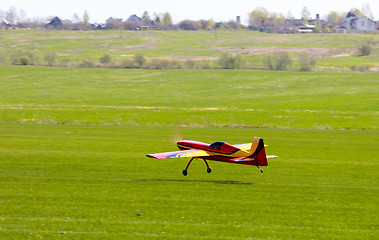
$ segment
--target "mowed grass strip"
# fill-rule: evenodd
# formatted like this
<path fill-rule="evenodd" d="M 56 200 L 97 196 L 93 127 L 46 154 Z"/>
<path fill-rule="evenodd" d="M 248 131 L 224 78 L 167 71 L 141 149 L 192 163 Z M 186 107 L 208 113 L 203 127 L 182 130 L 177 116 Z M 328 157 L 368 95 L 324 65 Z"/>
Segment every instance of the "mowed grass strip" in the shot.
<path fill-rule="evenodd" d="M 378 129 L 378 74 L 372 73 L 310 73 L 234 70 L 137 70 L 103 69 L 50 68 L 42 67 L 0 66 L 0 122 L 7 123 L 72 124 L 93 124 L 139 126 L 247 127 L 294 128 L 321 129 Z"/>
<path fill-rule="evenodd" d="M 378 179 L 378 152 L 379 136 L 377 131 L 282 129 L 137 127 L 125 126 L 97 126 L 0 124 L 0 238 L 5 239 L 126 239 L 277 239 L 374 239 L 378 237 L 378 205 L 376 200 L 379 196 Z M 262 175 L 255 167 L 223 163 L 209 162 L 213 170 L 209 175 L 202 160 L 192 163 L 187 177 L 180 175 L 187 162 L 183 159 L 159 160 L 145 158 L 146 153 L 176 150 L 175 139 L 182 138 L 209 142 L 223 140 L 233 144 L 251 141 L 254 136 L 264 137 L 268 154 L 277 154 L 280 158 L 272 159 Z"/>

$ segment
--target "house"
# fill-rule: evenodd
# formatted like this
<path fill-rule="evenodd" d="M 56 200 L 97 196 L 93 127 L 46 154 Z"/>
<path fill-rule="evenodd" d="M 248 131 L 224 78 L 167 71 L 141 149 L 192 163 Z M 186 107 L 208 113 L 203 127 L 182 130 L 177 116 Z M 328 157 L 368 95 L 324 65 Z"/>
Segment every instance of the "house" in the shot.
<path fill-rule="evenodd" d="M 106 20 L 105 29 L 115 29 L 122 28 L 123 24 L 123 20 L 121 19 L 111 17 Z"/>
<path fill-rule="evenodd" d="M 290 18 L 292 19 L 285 19 L 286 28 L 285 32 L 291 32 L 294 26 L 297 27 L 299 33 L 310 33 L 314 32 L 317 27 L 318 26 L 323 29 L 327 24 L 328 23 L 324 20 L 321 20 L 319 14 L 316 14 L 316 18 L 314 19 L 309 19 L 307 20 L 302 18 L 300 19 Z"/>
<path fill-rule="evenodd" d="M 347 33 L 347 29 L 344 27 L 340 26 L 336 26 L 334 29 L 335 34 L 336 33 L 340 33 L 344 34 Z"/>
<path fill-rule="evenodd" d="M 356 17 L 354 13 L 350 12 L 349 12 L 346 17 L 341 20 L 341 26 L 352 32 L 374 32 L 376 29 L 376 22 L 365 16 L 358 18 Z"/>
<path fill-rule="evenodd" d="M 49 23 L 45 25 L 45 28 L 50 28 L 48 27 L 52 28 L 50 27 L 54 28 L 58 28 L 62 27 L 62 23 L 61 19 L 56 16 L 56 17 L 53 18 Z"/>
<path fill-rule="evenodd" d="M 298 26 L 298 32 L 301 33 L 312 33 L 313 31 L 316 27 L 313 25 L 307 25 L 303 26 Z"/>
<path fill-rule="evenodd" d="M 0 23 L 0 29 L 7 29 L 11 27 L 11 25 L 8 21 L 4 20 Z"/>
<path fill-rule="evenodd" d="M 142 18 L 141 18 L 134 14 L 135 15 L 131 15 L 127 20 L 127 21 L 131 21 L 140 22 L 142 21 Z"/>

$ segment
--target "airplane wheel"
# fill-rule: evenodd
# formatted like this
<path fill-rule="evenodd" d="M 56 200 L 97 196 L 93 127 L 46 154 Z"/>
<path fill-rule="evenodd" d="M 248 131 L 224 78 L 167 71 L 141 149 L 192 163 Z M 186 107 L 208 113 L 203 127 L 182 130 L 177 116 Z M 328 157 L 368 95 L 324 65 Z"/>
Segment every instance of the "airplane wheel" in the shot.
<path fill-rule="evenodd" d="M 182 173 L 185 177 L 187 175 L 187 171 L 185 170 L 183 170 Z"/>
<path fill-rule="evenodd" d="M 208 168 L 207 171 L 207 173 L 211 173 L 212 169 L 211 171 L 211 168 Z"/>

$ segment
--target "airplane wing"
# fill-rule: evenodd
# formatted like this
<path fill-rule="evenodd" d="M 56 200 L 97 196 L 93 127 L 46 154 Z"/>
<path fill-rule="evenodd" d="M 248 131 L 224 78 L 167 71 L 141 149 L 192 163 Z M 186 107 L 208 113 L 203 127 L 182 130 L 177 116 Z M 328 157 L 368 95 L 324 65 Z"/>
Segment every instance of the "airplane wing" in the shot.
<path fill-rule="evenodd" d="M 210 156 L 211 154 L 203 150 L 184 150 L 180 151 L 168 152 L 163 153 L 151 154 L 146 155 L 147 157 L 159 159 L 178 158 L 200 157 Z"/>

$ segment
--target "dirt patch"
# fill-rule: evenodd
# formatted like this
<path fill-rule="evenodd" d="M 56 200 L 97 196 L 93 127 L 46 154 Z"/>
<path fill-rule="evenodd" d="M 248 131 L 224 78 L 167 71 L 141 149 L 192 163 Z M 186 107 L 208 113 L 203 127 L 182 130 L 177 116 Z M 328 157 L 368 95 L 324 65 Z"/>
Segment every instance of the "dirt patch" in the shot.
<path fill-rule="evenodd" d="M 155 48 L 156 44 L 152 42 L 148 43 L 136 45 L 126 46 L 118 46 L 110 50 L 111 52 L 114 51 L 122 51 L 139 50 L 151 49 Z"/>
<path fill-rule="evenodd" d="M 168 59 L 176 61 L 193 61 L 210 60 L 218 60 L 219 58 L 219 57 L 195 56 L 177 56 L 175 57 L 151 57 L 148 59 Z"/>
<path fill-rule="evenodd" d="M 304 54 L 318 58 L 337 56 L 346 55 L 350 55 L 356 52 L 356 48 L 337 49 L 327 48 L 289 48 L 269 47 L 250 47 L 246 48 L 219 48 L 219 50 L 230 52 L 238 54 L 248 55 L 255 55 L 270 54 L 276 52 L 284 52 L 293 53 Z"/>

